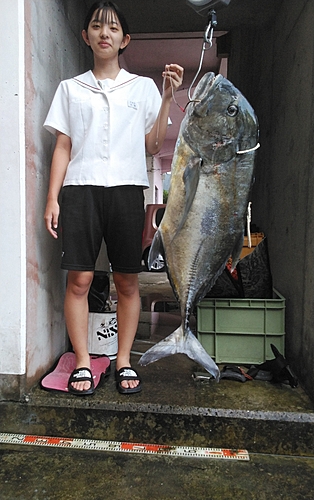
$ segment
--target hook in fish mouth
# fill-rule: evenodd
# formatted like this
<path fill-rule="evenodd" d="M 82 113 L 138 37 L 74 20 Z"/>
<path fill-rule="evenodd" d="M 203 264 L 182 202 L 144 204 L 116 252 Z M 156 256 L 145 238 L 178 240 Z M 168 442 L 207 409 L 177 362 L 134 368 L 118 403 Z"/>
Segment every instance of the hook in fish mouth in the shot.
<path fill-rule="evenodd" d="M 197 99 L 201 100 L 208 95 L 208 92 L 212 90 L 212 88 L 218 84 L 224 77 L 220 74 L 216 75 L 212 72 L 209 72 L 202 78 L 196 87 L 196 88 L 193 94 L 192 99 Z"/>
<path fill-rule="evenodd" d="M 222 75 L 217 75 L 216 77 L 214 73 L 207 73 L 207 74 L 203 76 L 207 76 L 208 74 L 209 80 L 209 85 L 207 81 L 206 82 L 202 82 L 202 88 L 199 87 L 199 83 L 195 90 L 193 94 L 192 99 L 189 100 L 183 109 L 181 108 L 184 113 L 190 104 L 196 104 L 202 102 L 202 99 L 206 96 L 208 92 L 214 84 L 216 79 L 219 77 L 222 77 Z M 202 95 L 196 95 L 197 93 Z"/>

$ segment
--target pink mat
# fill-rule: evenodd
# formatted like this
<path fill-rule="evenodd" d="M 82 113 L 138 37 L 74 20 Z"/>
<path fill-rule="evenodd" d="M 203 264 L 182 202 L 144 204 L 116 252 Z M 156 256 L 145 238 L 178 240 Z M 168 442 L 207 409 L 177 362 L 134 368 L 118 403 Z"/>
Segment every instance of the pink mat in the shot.
<path fill-rule="evenodd" d="M 76 367 L 75 353 L 71 352 L 65 352 L 60 358 L 56 367 L 41 380 L 41 387 L 46 390 L 53 390 L 65 392 L 68 392 L 68 380 L 72 372 Z M 100 380 L 107 375 L 109 375 L 110 369 L 110 360 L 108 356 L 104 355 L 90 355 L 91 363 L 91 370 L 93 375 L 95 388 L 99 385 Z"/>

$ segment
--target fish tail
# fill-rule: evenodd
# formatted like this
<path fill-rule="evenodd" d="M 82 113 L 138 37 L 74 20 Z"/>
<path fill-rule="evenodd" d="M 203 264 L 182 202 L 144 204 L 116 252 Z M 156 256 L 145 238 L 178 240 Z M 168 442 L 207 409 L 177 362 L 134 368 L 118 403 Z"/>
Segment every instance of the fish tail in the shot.
<path fill-rule="evenodd" d="M 202 346 L 190 329 L 188 329 L 184 334 L 182 324 L 180 327 L 167 337 L 152 347 L 142 355 L 139 361 L 139 364 L 144 366 L 163 358 L 178 353 L 185 354 L 190 358 L 201 365 L 217 380 L 219 380 L 220 371 L 216 364 Z"/>

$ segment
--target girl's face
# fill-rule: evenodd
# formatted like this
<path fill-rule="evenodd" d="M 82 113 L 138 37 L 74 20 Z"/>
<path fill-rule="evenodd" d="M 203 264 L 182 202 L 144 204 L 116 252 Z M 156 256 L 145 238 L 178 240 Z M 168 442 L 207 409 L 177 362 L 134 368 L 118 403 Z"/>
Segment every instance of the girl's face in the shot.
<path fill-rule="evenodd" d="M 93 15 L 89 24 L 87 32 L 83 30 L 82 35 L 84 40 L 91 48 L 94 54 L 94 56 L 107 59 L 118 56 L 119 50 L 125 48 L 128 44 L 130 40 L 130 35 L 128 34 L 124 35 L 121 25 L 118 18 L 113 11 L 109 10 L 103 11 L 96 10 Z"/>

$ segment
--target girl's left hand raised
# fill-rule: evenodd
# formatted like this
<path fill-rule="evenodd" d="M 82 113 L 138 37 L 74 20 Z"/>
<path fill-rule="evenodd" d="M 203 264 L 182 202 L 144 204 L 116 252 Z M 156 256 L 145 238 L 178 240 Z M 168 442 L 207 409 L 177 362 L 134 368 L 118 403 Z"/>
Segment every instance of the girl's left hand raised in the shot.
<path fill-rule="evenodd" d="M 162 74 L 164 80 L 163 83 L 163 94 L 167 97 L 172 97 L 172 95 L 180 86 L 182 84 L 183 78 L 184 69 L 180 66 L 176 64 L 166 64 L 164 72 Z"/>

